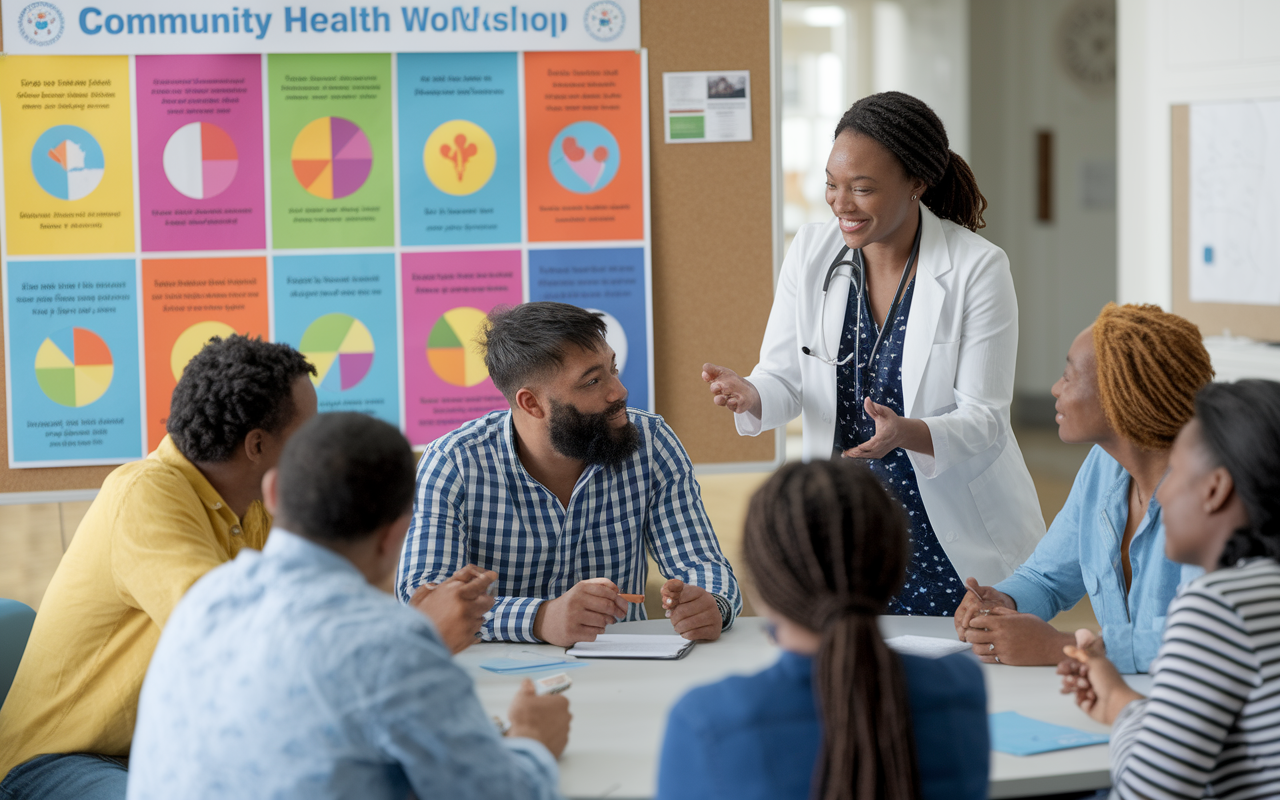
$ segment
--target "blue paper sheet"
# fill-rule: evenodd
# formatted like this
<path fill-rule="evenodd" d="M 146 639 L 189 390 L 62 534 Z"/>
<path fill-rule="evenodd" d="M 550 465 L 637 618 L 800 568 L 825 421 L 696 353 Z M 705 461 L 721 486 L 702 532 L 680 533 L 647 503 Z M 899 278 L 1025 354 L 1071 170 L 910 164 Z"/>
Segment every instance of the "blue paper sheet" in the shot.
<path fill-rule="evenodd" d="M 989 714 L 989 720 L 992 749 L 1017 756 L 1024 756 L 1110 742 L 1109 735 L 1091 733 L 1030 718 L 1014 711 Z"/>

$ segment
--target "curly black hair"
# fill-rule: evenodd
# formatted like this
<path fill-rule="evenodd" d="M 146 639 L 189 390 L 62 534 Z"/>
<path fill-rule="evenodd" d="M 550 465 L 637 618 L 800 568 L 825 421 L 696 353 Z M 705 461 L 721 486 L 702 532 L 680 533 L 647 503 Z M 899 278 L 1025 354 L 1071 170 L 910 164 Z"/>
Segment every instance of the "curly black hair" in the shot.
<path fill-rule="evenodd" d="M 172 395 L 170 413 L 165 426 L 176 446 L 192 462 L 220 462 L 229 460 L 237 447 L 251 430 L 260 429 L 273 433 L 279 432 L 291 422 L 295 411 L 292 395 L 293 384 L 298 377 L 316 374 L 316 368 L 291 346 L 233 334 L 227 338 L 213 337 L 187 365 Z"/>

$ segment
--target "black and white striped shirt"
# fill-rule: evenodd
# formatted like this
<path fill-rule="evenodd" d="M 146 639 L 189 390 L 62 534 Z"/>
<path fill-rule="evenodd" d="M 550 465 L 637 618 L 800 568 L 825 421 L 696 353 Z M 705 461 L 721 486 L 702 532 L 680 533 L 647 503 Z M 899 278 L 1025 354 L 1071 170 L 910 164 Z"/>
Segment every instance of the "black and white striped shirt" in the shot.
<path fill-rule="evenodd" d="M 1234 568 L 1220 569 L 1195 580 L 1171 603 L 1162 647 L 1152 667 L 1153 686 L 1150 698 L 1128 704 L 1115 721 L 1111 745 L 1112 783 L 1119 798 L 1226 798 L 1230 800 L 1280 797 L 1280 563 L 1259 557 Z"/>

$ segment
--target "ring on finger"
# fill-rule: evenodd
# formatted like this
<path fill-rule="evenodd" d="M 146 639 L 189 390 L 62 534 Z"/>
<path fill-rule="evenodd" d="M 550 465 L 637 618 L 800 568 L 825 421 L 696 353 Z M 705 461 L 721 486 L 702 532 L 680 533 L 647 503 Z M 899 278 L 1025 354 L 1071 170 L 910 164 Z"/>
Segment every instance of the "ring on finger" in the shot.
<path fill-rule="evenodd" d="M 994 648 L 994 643 L 989 643 L 989 652 L 992 651 L 994 651 L 995 647 Z"/>
<path fill-rule="evenodd" d="M 998 656 L 994 656 L 995 662 L 997 663 L 1001 663 L 1000 660 L 999 656 L 997 655 Z"/>

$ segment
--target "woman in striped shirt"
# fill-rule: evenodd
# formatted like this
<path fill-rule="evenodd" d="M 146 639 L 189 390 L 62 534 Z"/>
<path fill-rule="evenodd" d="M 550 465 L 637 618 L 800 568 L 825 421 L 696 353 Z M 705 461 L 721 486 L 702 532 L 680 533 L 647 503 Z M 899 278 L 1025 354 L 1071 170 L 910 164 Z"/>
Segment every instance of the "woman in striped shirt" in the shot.
<path fill-rule="evenodd" d="M 1169 472 L 1157 495 L 1165 511 L 1167 556 L 1174 561 L 1203 566 L 1208 573 L 1189 584 L 1171 604 L 1162 646 L 1152 669 L 1153 687 L 1149 699 L 1128 688 L 1111 662 L 1076 647 L 1065 647 L 1069 659 L 1060 665 L 1064 693 L 1075 693 L 1078 704 L 1094 719 L 1114 726 L 1111 748 L 1113 785 L 1119 798 L 1260 798 L 1280 795 L 1280 382 L 1253 380 L 1209 385 L 1196 396 L 1196 415 L 1178 436 L 1171 453 Z"/>

